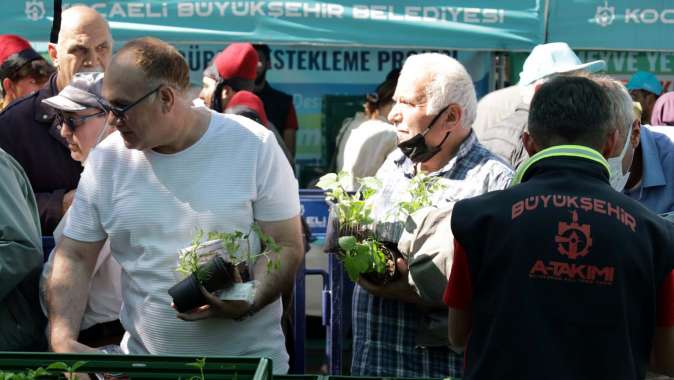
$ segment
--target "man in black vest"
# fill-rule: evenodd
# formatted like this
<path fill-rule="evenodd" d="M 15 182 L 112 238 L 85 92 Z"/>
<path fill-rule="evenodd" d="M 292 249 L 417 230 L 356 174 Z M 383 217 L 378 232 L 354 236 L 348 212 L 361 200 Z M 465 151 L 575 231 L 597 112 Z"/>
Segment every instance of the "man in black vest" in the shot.
<path fill-rule="evenodd" d="M 454 260 L 445 296 L 449 309 L 449 335 L 451 345 L 466 345 L 464 379 L 580 379 L 643 379 L 652 356 L 652 370 L 674 375 L 674 226 L 655 215 L 635 201 L 611 188 L 623 174 L 622 164 L 628 132 L 634 119 L 630 112 L 631 100 L 622 85 L 616 97 L 616 84 L 580 77 L 560 77 L 542 85 L 533 99 L 524 144 L 531 158 L 519 168 L 513 188 L 457 202 L 453 210 Z M 622 123 L 615 124 L 614 112 L 623 114 Z"/>
<path fill-rule="evenodd" d="M 50 235 L 72 202 L 82 169 L 81 164 L 71 158 L 67 142 L 60 134 L 53 109 L 43 104 L 41 100 L 57 95 L 71 80 L 76 72 L 103 71 L 110 61 L 113 43 L 108 23 L 94 8 L 79 5 L 69 8 L 62 13 L 61 27 L 56 44 L 50 43 L 48 47 L 50 58 L 54 63 L 57 71 L 39 91 L 14 102 L 0 113 L 0 147 L 8 153 L 21 165 L 30 181 L 38 205 L 42 235 Z"/>
<path fill-rule="evenodd" d="M 270 86 L 266 79 L 266 72 L 271 67 L 270 54 L 270 50 L 268 46 L 258 44 L 254 46 L 259 58 L 254 92 L 263 102 L 267 114 L 270 120 L 281 134 L 288 149 L 294 157 L 295 153 L 296 134 L 298 127 L 298 122 L 292 96 L 281 91 L 275 89 Z"/>

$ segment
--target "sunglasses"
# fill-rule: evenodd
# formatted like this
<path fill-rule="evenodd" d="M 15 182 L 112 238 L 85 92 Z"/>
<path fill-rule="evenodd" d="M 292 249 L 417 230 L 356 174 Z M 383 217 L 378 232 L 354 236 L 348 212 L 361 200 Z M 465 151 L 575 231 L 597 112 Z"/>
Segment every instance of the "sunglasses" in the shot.
<path fill-rule="evenodd" d="M 93 118 L 102 117 L 106 115 L 106 112 L 102 110 L 96 113 L 90 115 L 80 116 L 67 116 L 60 112 L 56 112 L 56 117 L 57 125 L 60 127 L 65 124 L 73 131 L 78 127 L 82 126 L 86 121 Z"/>
<path fill-rule="evenodd" d="M 151 95 L 157 92 L 163 85 L 159 85 L 158 87 L 147 93 L 135 101 L 123 107 L 114 106 L 103 100 L 99 100 L 99 102 L 107 114 L 112 114 L 117 122 L 125 121 L 127 116 L 126 115 L 131 109 L 139 104 Z"/>

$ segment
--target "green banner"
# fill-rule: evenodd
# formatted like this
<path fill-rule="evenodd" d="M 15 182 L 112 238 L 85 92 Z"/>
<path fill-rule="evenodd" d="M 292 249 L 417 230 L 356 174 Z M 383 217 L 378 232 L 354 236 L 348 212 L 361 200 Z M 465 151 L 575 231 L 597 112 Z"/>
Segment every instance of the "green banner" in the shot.
<path fill-rule="evenodd" d="M 670 51 L 674 50 L 674 43 L 671 36 L 674 31 L 674 2 L 667 0 L 550 0 L 548 23 L 548 42 L 554 42 L 563 41 L 568 43 L 572 48 L 577 49 L 627 50 Z"/>
<path fill-rule="evenodd" d="M 174 0 L 116 1 L 85 0 L 73 2 L 63 1 L 64 9 L 76 3 L 91 5 L 109 20 L 115 40 L 122 41 L 148 35 L 178 43 L 188 43 L 194 41 L 220 43 L 239 41 L 264 42 L 272 44 L 306 44 L 485 50 L 529 50 L 544 39 L 544 0 L 426 0 L 422 2 L 410 0 L 391 0 L 380 2 L 346 0 L 329 2 L 315 1 L 182 1 Z M 4 2 L 2 33 L 14 31 L 33 41 L 48 41 L 53 15 L 53 2 L 49 0 L 13 0 Z"/>

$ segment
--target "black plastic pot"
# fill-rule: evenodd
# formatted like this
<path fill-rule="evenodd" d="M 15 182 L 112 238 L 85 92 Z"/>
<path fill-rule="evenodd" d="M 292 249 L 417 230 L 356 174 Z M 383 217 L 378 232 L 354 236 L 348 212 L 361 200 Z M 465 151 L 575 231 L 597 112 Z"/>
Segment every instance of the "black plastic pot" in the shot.
<path fill-rule="evenodd" d="M 178 312 L 186 312 L 206 304 L 207 302 L 199 287 L 200 283 L 195 272 L 189 276 L 173 286 L 167 291 L 172 298 Z M 212 292 L 229 288 L 234 284 L 234 266 L 217 255 L 199 268 L 205 273 L 207 278 L 201 283 L 207 291 Z"/>

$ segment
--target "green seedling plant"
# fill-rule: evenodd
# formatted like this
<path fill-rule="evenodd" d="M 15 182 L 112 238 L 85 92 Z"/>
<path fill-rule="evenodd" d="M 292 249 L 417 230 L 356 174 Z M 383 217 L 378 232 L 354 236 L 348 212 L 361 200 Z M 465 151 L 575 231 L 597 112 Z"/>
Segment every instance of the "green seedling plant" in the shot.
<path fill-rule="evenodd" d="M 191 363 L 188 363 L 185 365 L 195 368 L 199 369 L 200 373 L 200 376 L 194 376 L 189 379 L 192 380 L 205 380 L 204 370 L 206 361 L 206 358 L 199 358 L 201 359 L 196 359 L 196 361 Z"/>
<path fill-rule="evenodd" d="M 32 380 L 51 375 L 49 371 L 39 366 L 36 370 L 29 369 L 23 372 L 6 372 L 0 371 L 0 380 Z"/>
<path fill-rule="evenodd" d="M 403 201 L 397 204 L 397 209 L 398 215 L 408 216 L 421 209 L 433 205 L 431 195 L 445 188 L 445 184 L 441 183 L 438 176 L 430 176 L 424 172 L 420 172 L 410 181 L 408 190 L 410 197 L 410 201 Z"/>
<path fill-rule="evenodd" d="M 353 194 L 348 193 L 344 188 L 353 183 L 353 177 L 345 171 L 338 174 L 332 173 L 324 175 L 319 181 L 317 186 L 325 190 L 327 200 L 335 203 L 334 210 L 340 226 L 340 236 L 338 244 L 342 254 L 340 258 L 350 279 L 355 282 L 361 274 L 371 272 L 384 273 L 386 269 L 386 256 L 382 248 L 382 244 L 378 242 L 371 232 L 367 232 L 367 228 L 372 224 L 372 205 L 368 201 L 381 187 L 380 181 L 373 177 L 368 177 L 357 179 L 360 188 Z"/>
<path fill-rule="evenodd" d="M 327 200 L 336 204 L 334 209 L 340 225 L 340 229 L 345 232 L 357 230 L 371 224 L 373 221 L 371 216 L 372 212 L 372 206 L 367 202 L 376 192 L 381 186 L 380 181 L 373 177 L 367 177 L 356 180 L 360 185 L 358 190 L 352 195 L 345 190 L 353 181 L 353 177 L 348 173 L 344 171 L 338 174 L 332 173 L 327 174 L 321 177 L 316 186 L 325 190 Z"/>
<path fill-rule="evenodd" d="M 246 262 L 252 262 L 262 256 L 268 258 L 267 267 L 268 271 L 280 269 L 280 257 L 278 254 L 281 250 L 281 246 L 276 243 L 272 237 L 264 233 L 258 224 L 253 223 L 248 233 L 244 233 L 240 231 L 229 232 L 211 231 L 207 233 L 200 229 L 196 231 L 189 249 L 179 254 L 178 266 L 175 270 L 185 276 L 195 274 L 199 282 L 204 283 L 210 278 L 211 274 L 201 265 L 204 259 L 212 257 L 212 255 L 200 255 L 198 250 L 208 241 L 217 240 L 221 241 L 222 247 L 227 255 L 229 262 L 236 266 L 241 263 Z M 261 241 L 264 248 L 259 254 L 251 254 L 250 241 L 251 233 L 255 233 Z M 243 257 L 237 255 L 244 240 L 248 242 L 247 249 L 247 254 Z"/>
<path fill-rule="evenodd" d="M 64 362 L 54 362 L 47 366 L 46 370 L 49 371 L 57 370 L 62 371 L 68 374 L 67 379 L 73 379 L 76 371 L 87 363 L 86 361 L 77 361 L 70 366 Z"/>
<path fill-rule="evenodd" d="M 372 272 L 383 273 L 386 268 L 386 257 L 382 249 L 381 243 L 371 238 L 368 238 L 359 243 L 354 236 L 344 236 L 339 238 L 338 243 L 343 252 L 342 261 L 345 269 L 350 279 L 355 282 L 361 274 Z"/>

